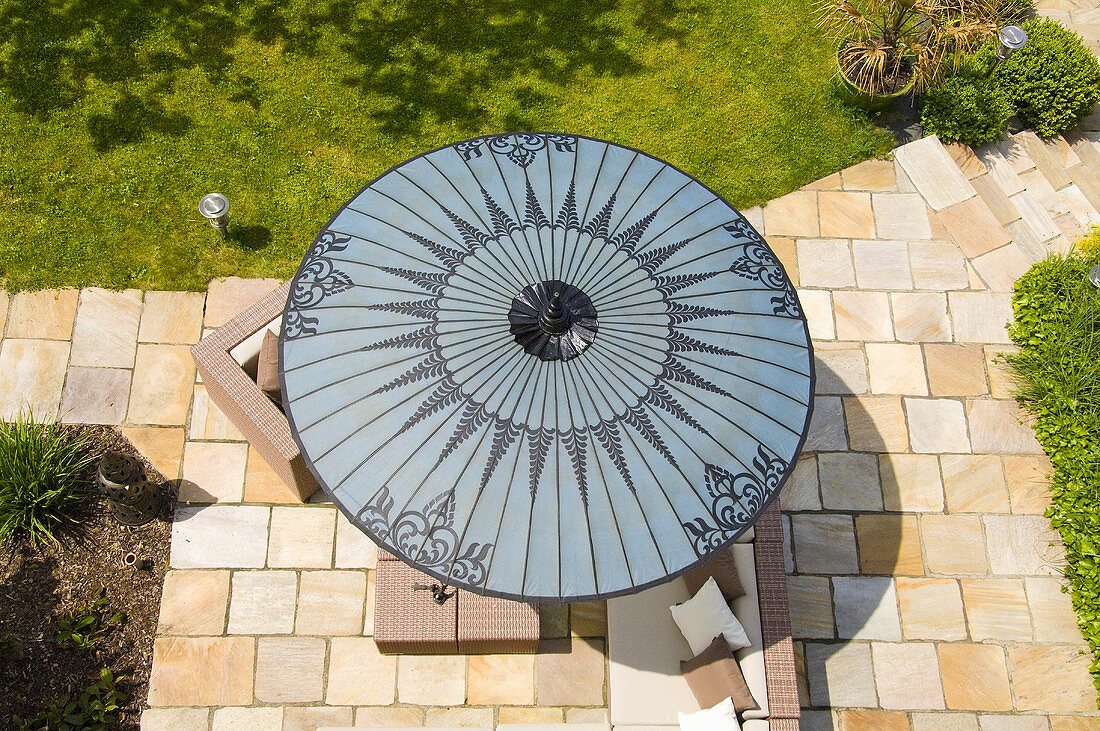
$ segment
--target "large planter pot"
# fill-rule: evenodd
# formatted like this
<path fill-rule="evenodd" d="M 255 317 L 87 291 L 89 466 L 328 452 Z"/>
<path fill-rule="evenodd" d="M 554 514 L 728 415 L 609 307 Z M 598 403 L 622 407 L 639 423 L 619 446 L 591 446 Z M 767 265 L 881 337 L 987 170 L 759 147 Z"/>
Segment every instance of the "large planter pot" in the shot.
<path fill-rule="evenodd" d="M 862 109 L 870 111 L 877 111 L 887 108 L 896 100 L 911 93 L 916 81 L 915 75 L 911 74 L 906 84 L 901 88 L 893 92 L 885 94 L 874 94 L 862 89 L 850 81 L 842 71 L 838 60 L 834 80 L 840 97 L 847 103 Z"/>

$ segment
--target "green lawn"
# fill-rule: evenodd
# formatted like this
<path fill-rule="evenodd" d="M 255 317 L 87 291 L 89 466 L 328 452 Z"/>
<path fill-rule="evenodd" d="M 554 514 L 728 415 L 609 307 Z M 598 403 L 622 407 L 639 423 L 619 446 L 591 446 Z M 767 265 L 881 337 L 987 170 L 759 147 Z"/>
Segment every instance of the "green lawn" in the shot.
<path fill-rule="evenodd" d="M 892 147 L 889 136 L 832 98 L 828 82 L 833 70 L 831 44 L 815 30 L 810 0 L 475 0 L 458 1 L 242 0 L 151 2 L 147 0 L 0 0 L 0 276 L 8 290 L 60 285 L 200 289 L 215 275 L 288 276 L 322 224 L 351 195 L 384 169 L 421 151 L 474 135 L 512 129 L 568 130 L 639 147 L 692 173 L 740 207 L 755 205 Z M 197 198 L 213 189 L 229 195 L 234 211 L 235 234 L 223 242 L 196 212 Z"/>

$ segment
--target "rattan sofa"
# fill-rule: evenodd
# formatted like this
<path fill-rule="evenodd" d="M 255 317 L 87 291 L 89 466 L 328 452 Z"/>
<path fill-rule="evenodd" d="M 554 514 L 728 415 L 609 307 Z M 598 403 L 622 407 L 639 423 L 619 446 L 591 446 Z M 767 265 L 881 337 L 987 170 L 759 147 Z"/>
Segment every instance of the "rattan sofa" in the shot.
<path fill-rule="evenodd" d="M 191 351 L 209 396 L 289 487 L 304 502 L 320 488 L 309 470 L 292 435 L 286 415 L 258 388 L 255 379 L 256 362 L 265 331 L 270 330 L 277 333 L 281 325 L 281 316 L 289 291 L 289 284 L 284 284 L 199 341 Z"/>

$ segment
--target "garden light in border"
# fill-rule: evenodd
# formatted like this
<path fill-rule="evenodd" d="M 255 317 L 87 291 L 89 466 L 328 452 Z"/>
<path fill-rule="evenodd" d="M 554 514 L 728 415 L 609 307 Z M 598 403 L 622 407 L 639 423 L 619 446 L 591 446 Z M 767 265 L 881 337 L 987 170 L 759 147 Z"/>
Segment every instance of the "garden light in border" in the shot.
<path fill-rule="evenodd" d="M 201 198 L 198 207 L 200 213 L 208 220 L 210 224 L 224 234 L 229 224 L 229 202 L 225 195 L 218 193 L 209 193 Z"/>
<path fill-rule="evenodd" d="M 1027 33 L 1020 27 L 1015 25 L 1009 25 L 1000 29 L 998 33 L 998 43 L 996 51 L 996 55 L 998 59 L 1003 60 L 1007 59 L 1011 54 L 1025 46 L 1028 39 Z"/>
<path fill-rule="evenodd" d="M 1098 288 L 1100 288 L 1100 265 L 1096 265 L 1091 268 L 1088 275 L 1088 278 L 1091 283 Z"/>

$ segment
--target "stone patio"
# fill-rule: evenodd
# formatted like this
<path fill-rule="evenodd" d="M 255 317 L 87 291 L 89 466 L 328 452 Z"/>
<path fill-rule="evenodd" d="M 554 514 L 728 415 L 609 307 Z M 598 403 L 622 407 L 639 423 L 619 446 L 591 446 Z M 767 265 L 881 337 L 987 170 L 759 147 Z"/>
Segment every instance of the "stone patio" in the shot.
<path fill-rule="evenodd" d="M 792 624 L 801 671 L 804 728 L 1018 731 L 1100 728 L 1087 651 L 1060 579 L 1061 546 L 1044 517 L 1049 466 L 1017 406 L 998 356 L 1011 348 L 1006 334 L 1012 281 L 1048 251 L 1061 251 L 1100 219 L 1100 115 L 1094 115 L 1075 135 L 1045 143 L 1026 132 L 976 151 L 927 138 L 895 150 L 894 160 L 864 162 L 745 214 L 769 240 L 798 286 L 816 348 L 818 397 L 806 453 L 781 497 L 789 541 L 787 561 Z M 543 611 L 544 649 L 536 656 L 382 657 L 372 641 L 374 547 L 328 503 L 299 504 L 206 396 L 187 347 L 277 285 L 278 281 L 229 279 L 213 281 L 207 293 L 70 290 L 0 295 L 0 419 L 28 406 L 42 419 L 117 424 L 168 478 L 182 481 L 155 653 L 145 729 L 313 729 L 320 725 L 486 725 L 522 721 L 602 721 L 606 719 L 605 621 L 601 603 Z M 1083 23 L 1090 43 L 1100 44 L 1100 20 L 1064 0 L 1053 0 L 1052 16 Z"/>

